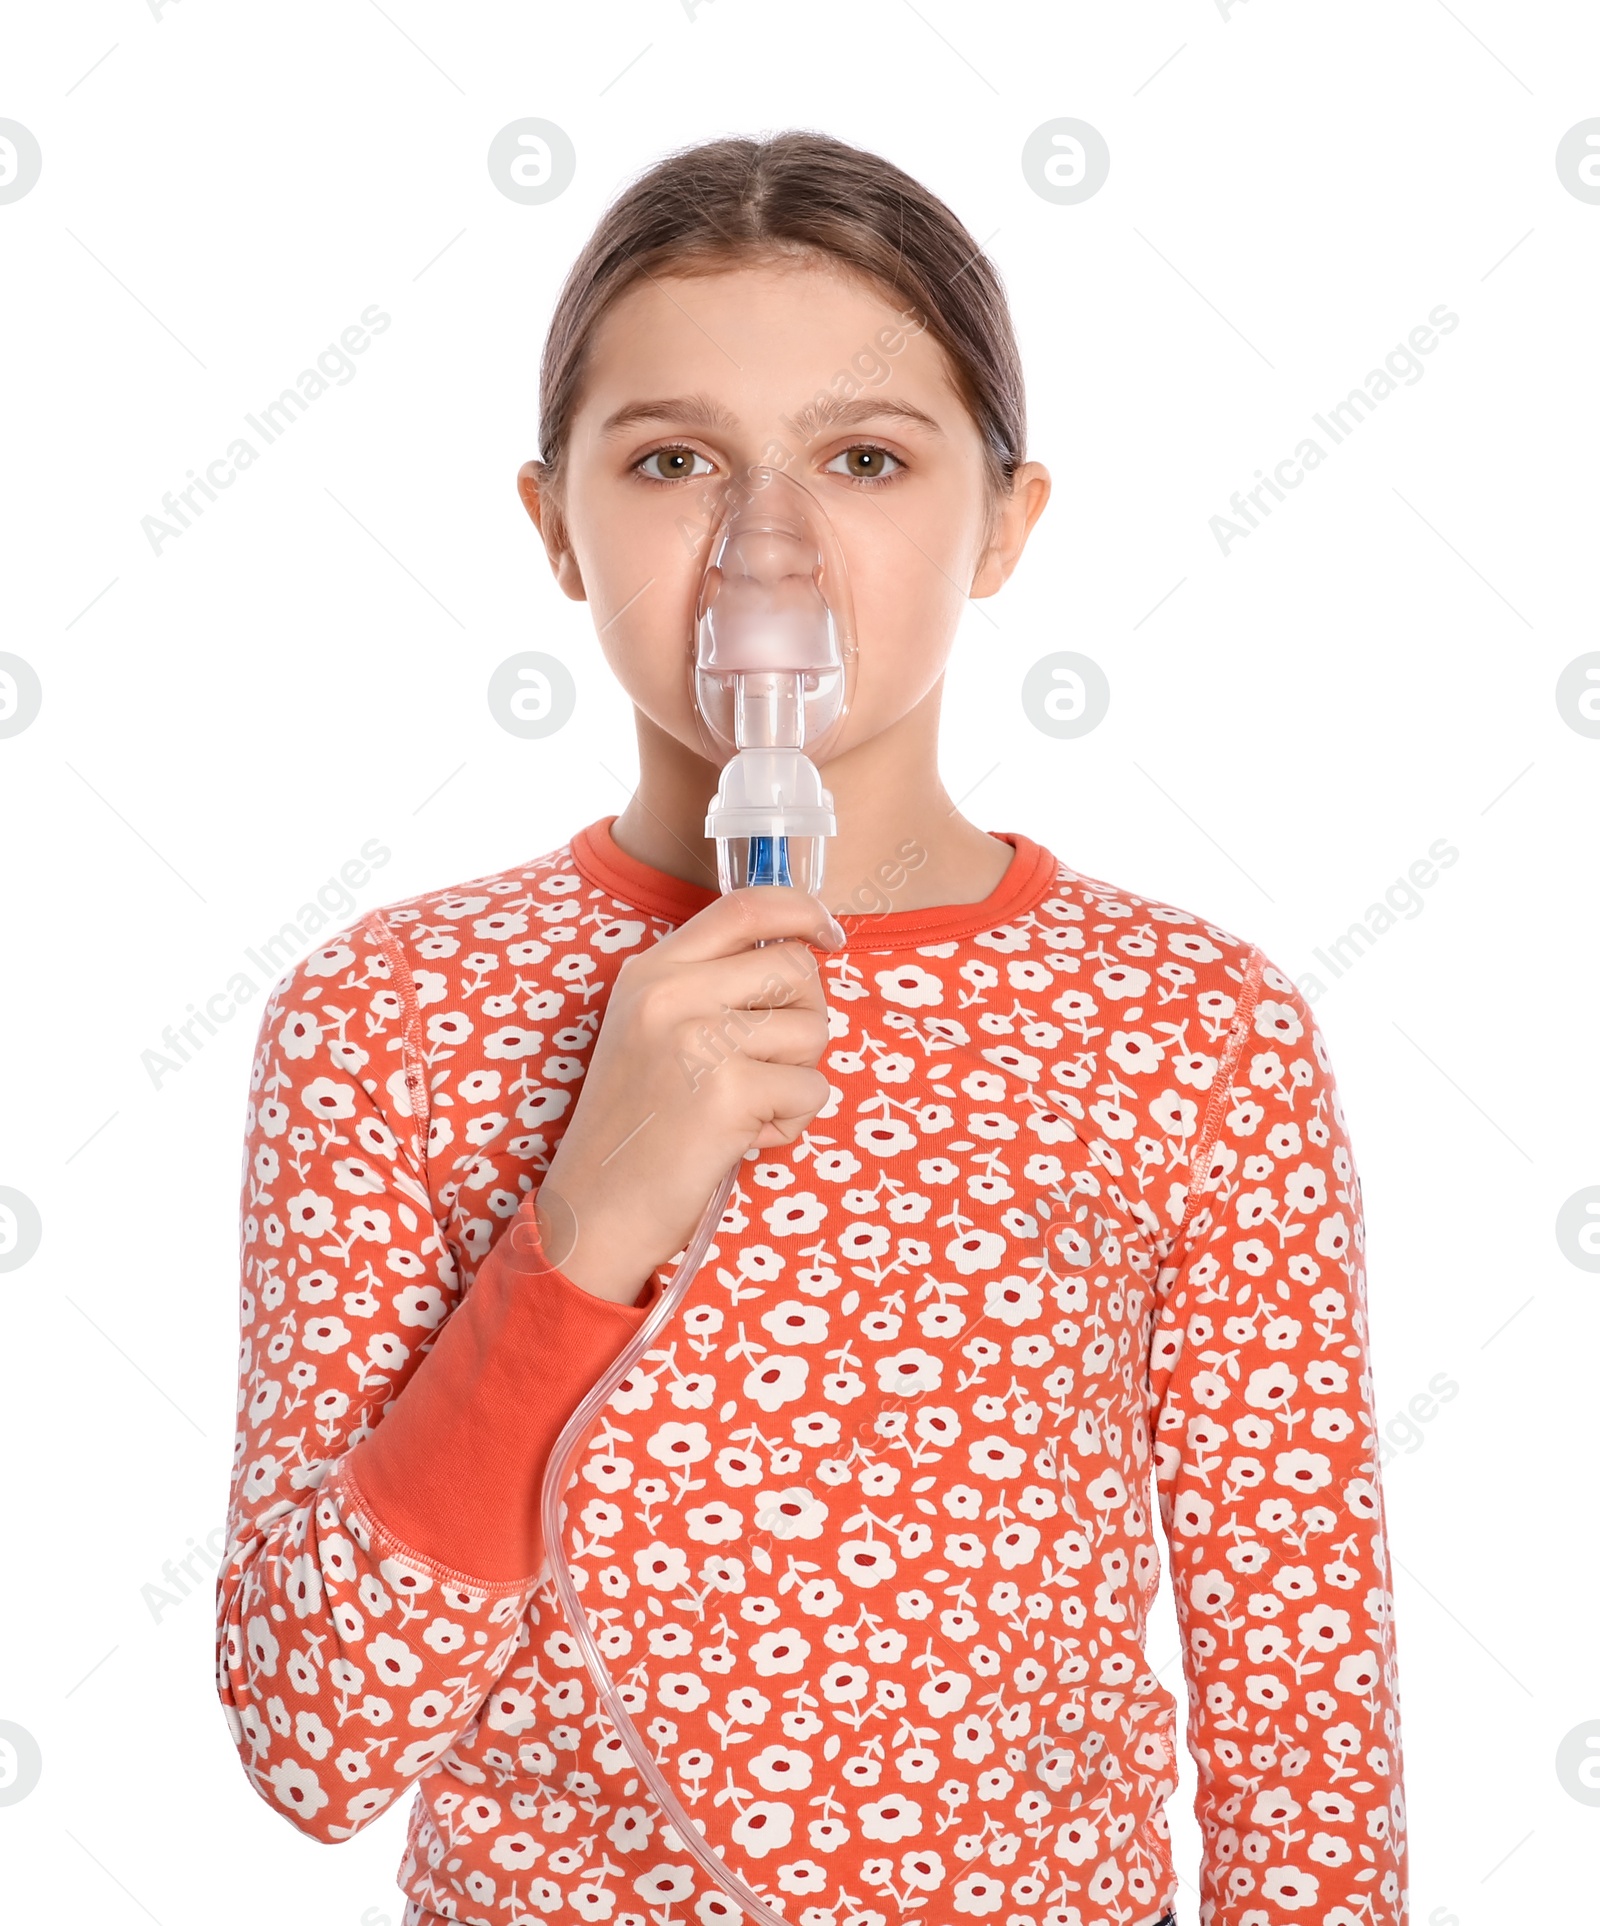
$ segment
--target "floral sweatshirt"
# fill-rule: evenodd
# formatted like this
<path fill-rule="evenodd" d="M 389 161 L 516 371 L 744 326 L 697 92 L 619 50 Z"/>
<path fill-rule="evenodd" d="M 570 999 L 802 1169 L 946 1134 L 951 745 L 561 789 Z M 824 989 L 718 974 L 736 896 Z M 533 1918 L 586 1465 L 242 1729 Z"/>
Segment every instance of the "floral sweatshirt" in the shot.
<path fill-rule="evenodd" d="M 1177 1706 L 1143 1647 L 1160 1568 L 1156 1512 L 1170 1553 L 1198 1788 L 1200 1926 L 1401 1926 L 1407 1890 L 1395 1641 L 1369 1367 L 1361 1190 L 1327 1053 L 1302 994 L 1256 947 L 1195 915 L 1080 874 L 1020 833 L 1006 874 L 983 902 L 843 918 L 849 945 L 820 962 L 830 1016 L 829 1101 L 789 1147 L 750 1154 L 683 1309 L 613 1396 L 572 1476 L 563 1547 L 540 1542 L 538 1490 L 555 1435 L 673 1271 L 663 1264 L 631 1307 L 590 1296 L 545 1260 L 531 1203 L 574 1106 L 619 965 L 713 899 L 619 850 L 606 818 L 536 861 L 371 912 L 283 975 L 268 1000 L 253 1066 L 242 1177 L 240 1386 L 226 1558 L 217 1583 L 217 1688 L 246 1775 L 263 1800 L 313 1839 L 345 1840 L 414 1788 L 401 1869 L 406 1924 L 732 1926 L 740 1910 L 698 1872 L 602 1713 L 546 1576 L 546 1552 L 567 1558 L 625 1704 L 693 1821 L 736 1872 L 797 1926 L 1143 1926 L 1182 1906 L 1164 1807 L 1176 1784 Z"/>

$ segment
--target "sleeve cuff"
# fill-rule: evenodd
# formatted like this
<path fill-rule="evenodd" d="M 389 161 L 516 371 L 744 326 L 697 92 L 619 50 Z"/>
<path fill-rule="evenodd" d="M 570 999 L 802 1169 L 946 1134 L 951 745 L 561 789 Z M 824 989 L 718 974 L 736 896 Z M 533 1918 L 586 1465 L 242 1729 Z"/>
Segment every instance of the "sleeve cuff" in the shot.
<path fill-rule="evenodd" d="M 496 1586 L 534 1583 L 544 1560 L 538 1513 L 542 1475 L 557 1436 L 583 1396 L 642 1323 L 657 1290 L 652 1277 L 633 1306 L 601 1298 L 582 1289 L 545 1259 L 530 1198 L 492 1249 L 425 1356 L 369 1434 L 346 1455 L 356 1485 L 379 1529 L 433 1562 Z"/>

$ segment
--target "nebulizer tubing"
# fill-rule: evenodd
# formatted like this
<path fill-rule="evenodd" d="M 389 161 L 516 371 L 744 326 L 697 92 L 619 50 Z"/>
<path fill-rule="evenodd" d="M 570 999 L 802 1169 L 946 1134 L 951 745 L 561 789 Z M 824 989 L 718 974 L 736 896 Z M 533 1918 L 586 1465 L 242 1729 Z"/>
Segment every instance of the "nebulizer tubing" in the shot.
<path fill-rule="evenodd" d="M 724 495 L 697 601 L 689 683 L 704 750 L 725 766 L 704 829 L 717 843 L 720 892 L 743 886 L 792 885 L 815 893 L 821 886 L 824 839 L 837 831 L 830 797 L 811 758 L 835 739 L 847 710 L 856 648 L 842 550 L 820 504 L 808 489 L 780 470 L 757 466 Z M 741 1158 L 721 1178 L 670 1277 L 639 1328 L 573 1412 L 551 1451 L 541 1490 L 541 1520 L 550 1578 L 601 1707 L 645 1786 L 688 1854 L 721 1890 L 763 1926 L 792 1926 L 728 1867 L 700 1831 L 632 1721 L 596 1641 L 564 1550 L 565 1496 L 573 1465 L 614 1392 L 672 1321 L 699 1272 L 732 1195 Z"/>

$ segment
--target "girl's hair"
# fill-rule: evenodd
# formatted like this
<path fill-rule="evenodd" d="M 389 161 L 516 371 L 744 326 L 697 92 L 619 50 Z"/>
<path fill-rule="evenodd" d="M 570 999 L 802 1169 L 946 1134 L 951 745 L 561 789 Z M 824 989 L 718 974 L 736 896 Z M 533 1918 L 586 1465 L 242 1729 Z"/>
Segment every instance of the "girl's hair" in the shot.
<path fill-rule="evenodd" d="M 1025 450 L 1025 400 L 1020 359 L 1001 279 L 965 227 L 939 198 L 890 161 L 821 133 L 789 130 L 764 140 L 731 136 L 670 153 L 612 201 L 567 276 L 554 310 L 543 352 L 540 381 L 540 449 L 547 487 L 559 501 L 569 429 L 581 391 L 587 347 L 604 312 L 645 275 L 710 273 L 746 262 L 823 256 L 875 284 L 937 340 L 948 356 L 960 394 L 982 435 L 990 500 L 1009 492 Z"/>

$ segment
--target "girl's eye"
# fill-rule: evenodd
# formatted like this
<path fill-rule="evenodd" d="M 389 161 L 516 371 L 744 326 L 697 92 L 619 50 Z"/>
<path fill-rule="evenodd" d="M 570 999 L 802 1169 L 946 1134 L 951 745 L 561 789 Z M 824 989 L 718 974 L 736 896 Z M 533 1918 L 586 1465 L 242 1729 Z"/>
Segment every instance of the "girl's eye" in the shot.
<path fill-rule="evenodd" d="M 828 472 L 841 473 L 856 481 L 869 484 L 884 481 L 905 465 L 889 451 L 873 444 L 858 444 L 844 450 L 827 465 Z M 891 463 L 895 465 L 891 470 L 884 465 Z"/>
<path fill-rule="evenodd" d="M 654 450 L 634 466 L 647 479 L 653 481 L 670 481 L 711 473 L 713 464 L 693 449 L 679 445 Z M 697 461 L 705 463 L 703 468 L 696 470 L 692 465 Z"/>

